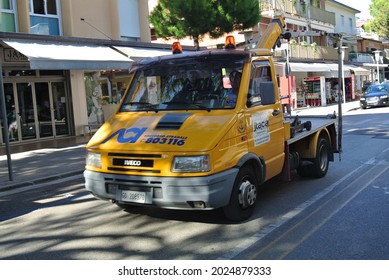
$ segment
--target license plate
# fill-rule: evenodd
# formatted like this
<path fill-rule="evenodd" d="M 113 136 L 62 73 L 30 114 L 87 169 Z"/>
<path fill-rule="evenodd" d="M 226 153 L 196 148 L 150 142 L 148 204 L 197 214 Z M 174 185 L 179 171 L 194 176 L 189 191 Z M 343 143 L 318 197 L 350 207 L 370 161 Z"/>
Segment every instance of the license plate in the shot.
<path fill-rule="evenodd" d="M 125 202 L 146 203 L 146 194 L 145 192 L 141 192 L 133 191 L 122 190 L 121 196 L 121 200 Z"/>

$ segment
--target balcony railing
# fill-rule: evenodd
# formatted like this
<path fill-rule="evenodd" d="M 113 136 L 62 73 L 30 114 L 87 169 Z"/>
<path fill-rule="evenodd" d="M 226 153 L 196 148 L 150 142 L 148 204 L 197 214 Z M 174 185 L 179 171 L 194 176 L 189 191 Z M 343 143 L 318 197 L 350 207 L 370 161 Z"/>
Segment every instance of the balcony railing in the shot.
<path fill-rule="evenodd" d="M 318 8 L 312 6 L 307 6 L 304 1 L 296 0 L 276 0 L 273 6 L 273 0 L 260 0 L 260 5 L 262 13 L 263 12 L 277 11 L 284 12 L 288 14 L 299 16 L 307 18 L 310 13 L 310 19 L 314 20 L 333 25 L 335 25 L 335 13 L 326 11 L 322 9 Z M 307 7 L 309 7 L 309 14 L 308 12 Z"/>
<path fill-rule="evenodd" d="M 305 45 L 299 45 L 301 44 L 293 45 L 289 44 L 289 57 L 293 59 L 310 60 L 331 60 L 338 61 L 338 53 L 336 48 L 323 46 Z M 285 51 L 280 50 L 276 50 L 274 56 L 280 58 L 285 58 Z M 346 48 L 345 58 L 345 62 L 349 61 L 348 60 L 348 51 Z"/>
<path fill-rule="evenodd" d="M 275 7 L 273 4 L 273 0 L 259 0 L 260 4 L 261 12 L 278 11 L 285 12 L 290 14 L 304 16 L 306 17 L 306 8 L 305 4 L 301 4 L 300 1 L 296 1 L 295 5 L 293 4 L 293 0 L 276 0 L 275 3 Z"/>
<path fill-rule="evenodd" d="M 353 62 L 368 63 L 376 63 L 372 54 L 368 53 L 356 53 L 352 52 L 354 53 L 349 53 L 349 61 Z"/>
<path fill-rule="evenodd" d="M 326 11 L 322 9 L 321 9 L 311 6 L 310 9 L 310 18 L 321 22 L 330 24 L 335 26 L 336 22 L 336 20 L 335 13 Z"/>

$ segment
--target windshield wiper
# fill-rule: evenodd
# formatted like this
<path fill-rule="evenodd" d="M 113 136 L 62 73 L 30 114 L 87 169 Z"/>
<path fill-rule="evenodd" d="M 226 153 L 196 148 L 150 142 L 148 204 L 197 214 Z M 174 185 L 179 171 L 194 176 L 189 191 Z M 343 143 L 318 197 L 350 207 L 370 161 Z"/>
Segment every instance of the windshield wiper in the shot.
<path fill-rule="evenodd" d="M 158 111 L 155 107 L 157 105 L 153 104 L 152 104 L 148 102 L 127 102 L 122 105 L 140 106 L 143 106 L 144 108 L 154 110 L 155 112 L 159 112 Z"/>
<path fill-rule="evenodd" d="M 161 104 L 168 105 L 187 105 L 188 107 L 192 106 L 196 106 L 196 107 L 201 109 L 206 110 L 209 112 L 211 111 L 211 108 L 205 106 L 197 103 L 192 103 L 181 101 L 173 101 L 169 102 L 165 102 Z"/>

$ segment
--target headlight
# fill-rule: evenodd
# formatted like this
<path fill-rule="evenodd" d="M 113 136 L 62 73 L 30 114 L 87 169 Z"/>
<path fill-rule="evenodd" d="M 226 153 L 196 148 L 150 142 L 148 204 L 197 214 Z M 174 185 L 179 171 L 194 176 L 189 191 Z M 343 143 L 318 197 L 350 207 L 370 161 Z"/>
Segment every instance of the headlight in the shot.
<path fill-rule="evenodd" d="M 86 159 L 86 165 L 94 167 L 101 168 L 102 166 L 101 158 L 101 154 L 92 152 L 87 152 Z"/>
<path fill-rule="evenodd" d="M 380 96 L 380 99 L 383 99 L 388 98 L 388 95 L 384 95 Z"/>
<path fill-rule="evenodd" d="M 206 172 L 210 171 L 210 165 L 209 156 L 178 156 L 180 157 L 175 157 L 173 161 L 172 172 Z"/>
<path fill-rule="evenodd" d="M 363 97 L 360 98 L 361 101 L 365 101 L 365 98 Z"/>

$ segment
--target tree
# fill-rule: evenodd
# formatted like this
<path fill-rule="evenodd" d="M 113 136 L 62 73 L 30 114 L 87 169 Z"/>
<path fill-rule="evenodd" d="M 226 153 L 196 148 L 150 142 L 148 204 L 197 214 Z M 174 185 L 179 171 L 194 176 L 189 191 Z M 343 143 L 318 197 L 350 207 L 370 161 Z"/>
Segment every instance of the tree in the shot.
<path fill-rule="evenodd" d="M 389 1 L 387 0 L 372 0 L 372 2 L 369 7 L 370 9 L 370 13 L 373 18 L 373 20 L 369 22 L 368 28 L 369 28 L 380 36 L 385 38 L 389 38 Z"/>
<path fill-rule="evenodd" d="M 255 26 L 260 20 L 260 12 L 258 0 L 160 0 L 158 4 L 151 13 L 149 18 L 154 27 L 157 36 L 167 39 L 171 38 L 180 39 L 189 36 L 193 38 L 196 49 L 199 50 L 199 43 L 207 33 L 212 38 L 218 38 L 227 33 L 238 30 L 243 30 Z"/>

